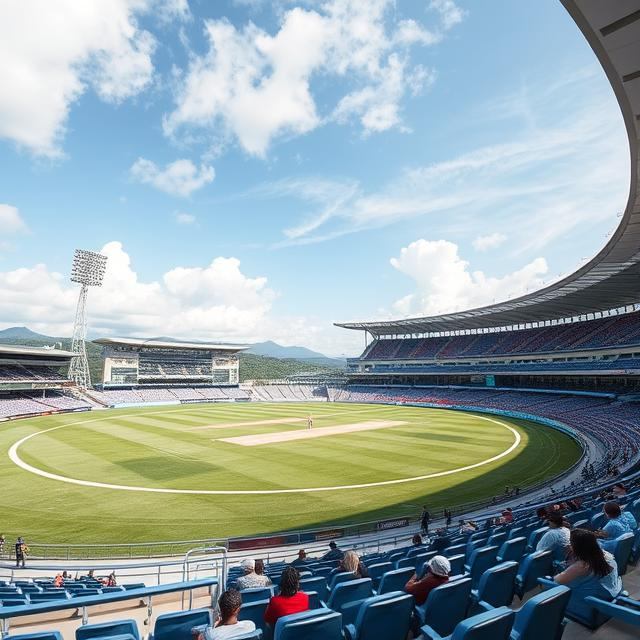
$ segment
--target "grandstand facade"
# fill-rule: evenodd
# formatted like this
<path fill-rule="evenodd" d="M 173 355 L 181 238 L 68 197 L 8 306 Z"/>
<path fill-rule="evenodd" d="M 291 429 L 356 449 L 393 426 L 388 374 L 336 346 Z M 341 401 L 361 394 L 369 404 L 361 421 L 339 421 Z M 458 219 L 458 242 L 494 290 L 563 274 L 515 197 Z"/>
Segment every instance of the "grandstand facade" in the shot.
<path fill-rule="evenodd" d="M 236 345 L 207 344 L 156 340 L 140 340 L 128 338 L 102 338 L 94 342 L 103 346 L 103 388 L 149 386 L 185 386 L 202 385 L 237 386 L 239 379 L 238 353 L 247 347 Z"/>
<path fill-rule="evenodd" d="M 67 411 L 89 410 L 90 404 L 67 393 L 73 385 L 68 381 L 66 373 L 74 353 L 60 349 L 11 345 L 0 345 L 0 421 L 15 417 L 22 417 Z"/>

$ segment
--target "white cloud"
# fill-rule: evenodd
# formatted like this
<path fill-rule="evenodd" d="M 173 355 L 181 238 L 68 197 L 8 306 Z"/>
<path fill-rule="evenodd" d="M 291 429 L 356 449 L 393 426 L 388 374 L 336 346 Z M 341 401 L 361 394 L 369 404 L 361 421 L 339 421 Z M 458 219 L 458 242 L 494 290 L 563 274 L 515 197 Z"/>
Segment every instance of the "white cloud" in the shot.
<path fill-rule="evenodd" d="M 198 168 L 194 163 L 187 159 L 179 159 L 167 165 L 164 169 L 160 169 L 154 162 L 144 158 L 138 158 L 129 171 L 132 178 L 142 183 L 151 185 L 164 192 L 174 196 L 187 197 L 193 192 L 214 181 L 215 173 L 213 167 L 203 164 Z"/>
<path fill-rule="evenodd" d="M 209 49 L 204 55 L 192 55 L 188 70 L 177 78 L 176 107 L 164 120 L 165 131 L 169 136 L 186 127 L 200 127 L 235 138 L 249 154 L 264 156 L 273 138 L 284 135 L 299 135 L 311 131 L 330 117 L 344 123 L 352 116 L 358 117 L 366 134 L 401 126 L 400 103 L 407 90 L 414 93 L 434 78 L 433 72 L 410 64 L 409 48 L 413 45 L 429 45 L 438 41 L 441 36 L 410 20 L 393 21 L 391 0 L 376 0 L 355 3 L 348 0 L 327 0 L 313 9 L 294 7 L 282 13 L 278 31 L 273 35 L 251 23 L 239 29 L 224 19 L 205 21 L 205 32 Z M 311 87 L 314 76 L 332 76 L 351 85 L 337 105 L 324 115 L 319 113 Z M 444 14 L 438 10 L 440 32 L 448 28 Z"/>
<path fill-rule="evenodd" d="M 473 247 L 478 251 L 487 251 L 491 249 L 494 249 L 500 246 L 507 240 L 507 236 L 499 232 L 495 232 L 491 234 L 478 236 L 473 241 Z"/>
<path fill-rule="evenodd" d="M 525 109 L 526 114 L 544 113 L 545 119 L 531 126 L 517 127 L 514 134 L 500 137 L 479 148 L 423 166 L 407 168 L 385 183 L 367 189 L 357 180 L 332 181 L 317 176 L 276 183 L 275 188 L 265 185 L 258 193 L 265 197 L 298 199 L 308 204 L 299 223 L 288 226 L 284 231 L 286 244 L 302 244 L 322 241 L 346 234 L 387 226 L 421 216 L 430 216 L 439 233 L 461 233 L 473 237 L 485 235 L 487 226 L 501 229 L 510 239 L 510 252 L 537 252 L 572 230 L 580 228 L 582 233 L 605 220 L 615 221 L 615 215 L 623 206 L 628 189 L 629 162 L 624 128 L 610 93 L 595 93 L 592 79 L 583 77 L 555 83 L 544 91 L 532 90 L 536 103 Z M 513 127 L 485 128 L 489 131 L 511 131 Z M 583 105 L 580 111 L 570 110 L 577 99 Z M 500 118 L 526 117 L 501 113 Z"/>
<path fill-rule="evenodd" d="M 429 7 L 429 9 L 435 11 L 440 14 L 443 28 L 447 30 L 459 23 L 464 19 L 466 12 L 457 6 L 454 0 L 431 0 Z"/>
<path fill-rule="evenodd" d="M 153 73 L 152 56 L 156 43 L 152 35 L 139 27 L 136 17 L 149 8 L 149 0 L 104 0 L 99 3 L 59 0 L 55 3 L 36 0 L 0 3 L 0 137 L 11 140 L 39 155 L 53 157 L 61 154 L 60 147 L 71 105 L 91 86 L 104 101 L 116 103 L 137 94 L 150 84 Z"/>
<path fill-rule="evenodd" d="M 184 212 L 176 211 L 174 214 L 174 218 L 177 224 L 184 225 L 191 225 L 195 224 L 197 220 L 195 216 Z"/>
<path fill-rule="evenodd" d="M 26 231 L 27 227 L 24 221 L 21 217 L 17 208 L 7 204 L 0 204 L 0 233 L 4 234 L 8 234 Z"/>
<path fill-rule="evenodd" d="M 160 280 L 145 282 L 140 280 L 120 242 L 109 242 L 100 251 L 109 257 L 103 288 L 91 290 L 89 300 L 90 325 L 92 332 L 141 336 L 166 335 L 211 339 L 218 338 L 241 339 L 259 335 L 276 293 L 269 288 L 266 277 L 250 278 L 241 271 L 240 262 L 234 258 L 217 257 L 205 267 L 177 267 L 166 272 Z M 11 324 L 24 324 L 35 330 L 58 336 L 70 336 L 78 290 L 61 274 L 49 271 L 43 263 L 31 268 L 23 268 L 0 273 L 0 306 L 3 310 L 3 320 L 10 318 Z"/>
<path fill-rule="evenodd" d="M 393 306 L 395 312 L 403 316 L 416 315 L 435 315 L 473 308 L 515 297 L 542 285 L 542 276 L 547 273 L 548 267 L 544 258 L 539 257 L 512 273 L 499 277 L 487 276 L 482 270 L 471 271 L 469 263 L 460 256 L 457 244 L 444 240 L 431 241 L 420 239 L 402 248 L 398 257 L 390 258 L 391 266 L 412 278 L 416 285 L 416 292 L 408 295 L 396 301 Z"/>

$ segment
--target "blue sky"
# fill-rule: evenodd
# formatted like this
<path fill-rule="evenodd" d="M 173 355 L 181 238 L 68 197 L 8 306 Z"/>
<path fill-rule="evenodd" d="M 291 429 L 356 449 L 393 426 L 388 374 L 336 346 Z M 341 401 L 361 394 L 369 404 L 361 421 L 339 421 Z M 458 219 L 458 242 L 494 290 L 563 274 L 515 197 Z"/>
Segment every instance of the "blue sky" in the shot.
<path fill-rule="evenodd" d="M 67 282 L 73 248 L 101 249 L 110 257 L 105 287 L 90 296 L 92 334 L 185 337 L 234 341 L 272 339 L 285 344 L 302 344 L 332 355 L 358 353 L 363 336 L 331 327 L 333 321 L 433 314 L 481 305 L 519 295 L 571 271 L 603 245 L 624 207 L 629 183 L 628 154 L 621 116 L 603 73 L 583 37 L 557 0 L 484 0 L 260 1 L 106 0 L 101 7 L 69 0 L 46 4 L 28 0 L 0 8 L 0 328 L 20 324 L 54 335 L 69 335 L 77 291 Z"/>

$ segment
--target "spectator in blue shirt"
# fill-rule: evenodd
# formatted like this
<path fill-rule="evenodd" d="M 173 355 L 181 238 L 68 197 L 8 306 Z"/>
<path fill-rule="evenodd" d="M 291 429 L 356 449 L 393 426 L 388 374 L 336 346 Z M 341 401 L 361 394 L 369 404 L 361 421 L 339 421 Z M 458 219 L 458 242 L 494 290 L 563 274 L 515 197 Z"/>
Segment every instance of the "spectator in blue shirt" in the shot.
<path fill-rule="evenodd" d="M 627 521 L 632 530 L 636 530 L 638 528 L 638 524 L 636 519 L 631 511 L 626 510 L 622 512 L 621 517 Z"/>
<path fill-rule="evenodd" d="M 622 513 L 619 505 L 614 502 L 608 502 L 604 505 L 603 510 L 608 519 L 601 531 L 597 534 L 600 539 L 600 544 L 603 549 L 610 552 L 614 551 L 614 543 L 615 539 L 624 534 L 632 531 L 629 521 L 622 517 Z"/>

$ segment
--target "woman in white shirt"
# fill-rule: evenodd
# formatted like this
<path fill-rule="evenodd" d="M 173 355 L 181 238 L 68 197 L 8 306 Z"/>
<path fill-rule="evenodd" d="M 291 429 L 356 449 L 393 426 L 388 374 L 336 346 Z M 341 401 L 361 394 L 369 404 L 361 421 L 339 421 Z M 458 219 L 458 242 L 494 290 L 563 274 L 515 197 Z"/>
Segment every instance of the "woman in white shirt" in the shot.
<path fill-rule="evenodd" d="M 579 619 L 588 620 L 592 618 L 593 611 L 589 604 L 584 601 L 587 596 L 593 596 L 610 601 L 622 592 L 622 581 L 619 575 L 616 562 L 612 554 L 602 550 L 598 543 L 596 536 L 592 531 L 581 529 L 573 529 L 570 534 L 570 551 L 573 561 L 566 570 L 554 577 L 556 583 L 565 585 L 571 588 L 571 595 L 566 614 Z"/>
<path fill-rule="evenodd" d="M 256 629 L 254 622 L 248 620 L 238 621 L 238 615 L 240 611 L 242 603 L 242 599 L 240 593 L 234 589 L 229 589 L 223 593 L 219 600 L 220 615 L 213 627 L 207 627 L 199 633 L 198 640 L 224 640 L 236 638 L 250 632 Z"/>

